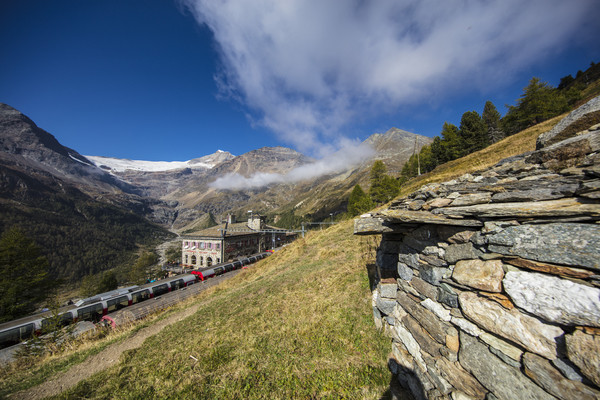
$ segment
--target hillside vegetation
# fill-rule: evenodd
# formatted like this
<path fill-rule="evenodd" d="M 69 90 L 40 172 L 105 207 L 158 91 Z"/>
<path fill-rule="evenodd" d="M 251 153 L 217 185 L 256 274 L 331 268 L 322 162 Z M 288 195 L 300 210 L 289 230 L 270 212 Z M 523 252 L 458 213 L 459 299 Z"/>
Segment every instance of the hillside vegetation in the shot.
<path fill-rule="evenodd" d="M 367 259 L 373 259 L 374 240 L 352 236 L 352 221 L 346 221 L 327 230 L 313 232 L 221 285 L 200 295 L 196 301 L 202 303 L 196 314 L 169 327 L 145 342 L 142 347 L 123 356 L 119 365 L 94 376 L 60 397 L 63 398 L 114 398 L 117 392 L 123 398 L 282 398 L 380 398 L 387 389 L 389 375 L 386 364 L 387 340 L 373 328 L 370 285 L 365 265 Z"/>
<path fill-rule="evenodd" d="M 78 281 L 85 276 L 120 267 L 120 274 L 125 276 L 128 268 L 135 260 L 135 254 L 141 245 L 151 247 L 172 235 L 163 228 L 132 212 L 111 204 L 96 200 L 79 190 L 66 184 L 43 181 L 14 170 L 0 167 L 0 187 L 7 189 L 0 194 L 0 233 L 16 226 L 20 229 L 39 246 L 43 254 L 48 258 L 50 275 L 68 282 Z M 21 187 L 15 191 L 14 186 Z"/>
<path fill-rule="evenodd" d="M 186 306 L 199 305 L 197 313 L 172 325 L 145 341 L 141 347 L 125 353 L 117 365 L 91 377 L 58 397 L 63 398 L 226 398 L 230 399 L 343 398 L 389 398 L 389 374 L 386 363 L 390 340 L 375 330 L 372 317 L 370 284 L 366 266 L 373 263 L 378 239 L 353 236 L 353 221 L 347 220 L 322 231 L 313 232 L 217 287 L 204 292 Z M 447 164 L 404 185 L 404 194 L 425 183 L 445 180 L 492 165 L 499 160 L 534 148 L 536 136 L 557 124 L 559 117 L 514 135 L 483 150 Z M 0 393 L 9 393 L 52 378 L 53 364 L 67 370 L 69 363 L 81 363 L 85 356 L 65 355 L 52 358 L 27 372 L 17 369 L 11 371 L 10 378 L 0 386 Z M 100 348 L 105 345 L 102 341 L 92 345 Z"/>

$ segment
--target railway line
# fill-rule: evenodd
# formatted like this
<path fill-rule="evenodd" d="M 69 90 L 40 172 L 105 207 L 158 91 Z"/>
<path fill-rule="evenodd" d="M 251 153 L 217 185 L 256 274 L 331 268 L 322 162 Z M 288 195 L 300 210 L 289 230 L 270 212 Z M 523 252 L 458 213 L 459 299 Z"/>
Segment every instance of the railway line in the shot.
<path fill-rule="evenodd" d="M 226 274 L 230 277 L 246 266 L 266 257 L 271 254 L 267 252 L 258 254 L 242 259 L 192 271 L 188 274 L 181 275 L 139 286 L 132 286 L 97 295 L 62 308 L 58 310 L 59 325 L 64 326 L 77 323 L 75 331 L 83 333 L 95 328 L 97 324 L 113 327 L 128 324 L 141 319 L 152 313 L 165 309 L 197 294 L 203 290 L 220 282 L 219 277 Z M 19 346 L 35 335 L 41 335 L 52 322 L 51 318 L 56 318 L 56 314 L 48 311 L 0 324 L 0 363 L 11 362 Z"/>

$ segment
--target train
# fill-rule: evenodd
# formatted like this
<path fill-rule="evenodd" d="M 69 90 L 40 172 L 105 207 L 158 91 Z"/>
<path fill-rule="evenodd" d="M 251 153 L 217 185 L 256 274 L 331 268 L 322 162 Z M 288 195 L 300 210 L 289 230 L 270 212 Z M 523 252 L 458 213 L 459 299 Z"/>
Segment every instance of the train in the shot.
<path fill-rule="evenodd" d="M 177 291 L 208 279 L 246 266 L 264 258 L 272 253 L 264 252 L 233 261 L 199 269 L 193 270 L 189 273 L 138 286 L 132 286 L 111 291 L 80 300 L 74 304 L 60 308 L 57 313 L 59 326 L 64 326 L 81 321 L 90 321 L 94 323 L 102 322 L 114 326 L 114 321 L 110 315 L 123 309 L 151 299 L 156 299 L 165 294 Z M 55 322 L 52 311 L 46 311 L 34 315 L 0 324 L 0 350 L 17 344 L 43 332 L 45 327 Z M 181 299 L 181 296 L 170 296 L 175 299 Z M 175 304 L 169 301 L 169 305 Z"/>

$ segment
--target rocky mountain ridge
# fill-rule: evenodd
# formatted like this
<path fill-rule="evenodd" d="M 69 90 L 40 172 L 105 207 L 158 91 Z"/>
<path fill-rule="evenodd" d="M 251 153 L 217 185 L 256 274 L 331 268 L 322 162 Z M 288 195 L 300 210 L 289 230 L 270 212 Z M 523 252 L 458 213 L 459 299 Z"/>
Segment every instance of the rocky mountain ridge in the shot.
<path fill-rule="evenodd" d="M 245 209 L 252 208 L 263 214 L 275 214 L 283 212 L 292 212 L 317 218 L 344 211 L 346 198 L 354 184 L 368 185 L 368 172 L 374 159 L 383 159 L 392 174 L 397 173 L 413 151 L 430 142 L 429 138 L 393 128 L 383 134 L 374 134 L 363 142 L 374 149 L 375 157 L 359 164 L 349 159 L 345 169 L 325 174 L 308 173 L 306 178 L 291 182 L 285 179 L 286 174 L 299 168 L 310 171 L 317 161 L 294 150 L 283 147 L 267 147 L 250 151 L 237 157 L 223 150 L 185 162 L 152 162 L 140 160 L 127 160 L 97 156 L 83 156 L 76 151 L 62 146 L 52 135 L 36 126 L 32 120 L 8 105 L 0 105 L 0 164 L 27 174 L 64 181 L 98 200 L 128 209 L 170 229 L 181 229 L 206 215 L 219 220 L 226 213 L 243 213 Z M 213 182 L 228 176 L 237 176 L 248 179 L 276 173 L 281 176 L 280 182 L 249 188 L 216 189 Z"/>
<path fill-rule="evenodd" d="M 431 142 L 430 138 L 393 128 L 382 134 L 376 132 L 363 142 L 375 150 L 374 158 L 359 164 L 348 163 L 351 167 L 344 170 L 295 182 L 270 184 L 249 189 L 216 189 L 213 184 L 217 179 L 236 174 L 247 179 L 262 174 L 286 174 L 299 167 L 309 167 L 316 161 L 294 150 L 283 147 L 267 147 L 251 151 L 238 156 L 233 156 L 226 152 L 217 153 L 197 159 L 203 163 L 212 158 L 211 168 L 189 168 L 190 162 L 154 164 L 137 160 L 138 164 L 126 169 L 122 166 L 129 164 L 129 160 L 113 160 L 109 163 L 104 157 L 87 156 L 99 167 L 109 170 L 115 176 L 134 187 L 146 197 L 160 199 L 170 204 L 176 204 L 177 220 L 173 227 L 179 230 L 206 214 L 219 218 L 223 213 L 243 213 L 245 209 L 251 208 L 263 213 L 285 210 L 295 210 L 303 214 L 326 215 L 343 211 L 345 207 L 345 198 L 355 184 L 368 185 L 368 172 L 374 159 L 384 160 L 391 174 L 397 174 L 415 149 Z"/>
<path fill-rule="evenodd" d="M 0 155 L 0 163 L 5 166 L 22 170 L 27 172 L 60 178 L 66 181 L 94 188 L 101 191 L 114 192 L 122 191 L 129 192 L 135 192 L 133 188 L 99 169 L 88 159 L 74 150 L 61 145 L 54 136 L 40 128 L 30 119 L 15 109 L 5 104 L 0 103 Z"/>

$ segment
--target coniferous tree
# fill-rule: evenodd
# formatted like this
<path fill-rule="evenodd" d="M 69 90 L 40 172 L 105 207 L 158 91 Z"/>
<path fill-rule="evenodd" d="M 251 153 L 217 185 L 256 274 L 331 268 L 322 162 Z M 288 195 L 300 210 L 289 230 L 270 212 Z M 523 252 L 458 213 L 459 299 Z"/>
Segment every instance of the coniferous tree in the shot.
<path fill-rule="evenodd" d="M 519 99 L 516 106 L 508 106 L 508 112 L 502 120 L 503 129 L 506 133 L 511 135 L 567 111 L 569 108 L 568 102 L 565 96 L 546 82 L 541 81 L 539 78 L 535 77 L 530 80 L 528 85 Z"/>
<path fill-rule="evenodd" d="M 11 228 L 0 236 L 0 322 L 8 321 L 33 312 L 39 304 L 49 296 L 52 282 L 47 271 L 48 263 L 46 257 L 42 256 L 40 250 L 34 242 L 30 239 L 18 228 Z"/>
<path fill-rule="evenodd" d="M 385 203 L 395 197 L 399 192 L 399 188 L 396 180 L 388 175 L 385 165 L 381 160 L 376 160 L 372 168 L 370 175 L 371 186 L 369 192 L 370 197 L 373 202 L 379 204 Z"/>
<path fill-rule="evenodd" d="M 368 211 L 373 208 L 373 203 L 369 197 L 357 183 L 353 189 L 349 197 L 348 204 L 348 213 L 352 216 L 360 215 Z"/>
<path fill-rule="evenodd" d="M 459 129 L 454 125 L 450 123 L 446 122 L 443 125 L 441 135 L 442 133 L 442 141 L 444 145 L 446 157 L 446 161 L 450 161 L 459 158 L 464 154 L 464 150 L 465 146 L 461 137 L 459 134 Z"/>
<path fill-rule="evenodd" d="M 430 145 L 432 154 L 432 158 L 435 160 L 436 166 L 444 163 L 449 161 L 445 144 L 439 136 L 435 136 L 433 140 L 432 144 Z"/>
<path fill-rule="evenodd" d="M 482 116 L 483 122 L 486 124 L 488 140 L 489 144 L 495 143 L 504 138 L 504 133 L 500 127 L 500 123 L 501 115 L 497 110 L 494 104 L 490 101 L 486 101 L 483 111 Z"/>
<path fill-rule="evenodd" d="M 482 119 L 476 111 L 466 111 L 461 118 L 461 123 L 459 129 L 460 136 L 465 144 L 465 150 L 463 155 L 469 154 L 484 148 L 488 145 L 487 132 L 486 127 Z"/>

